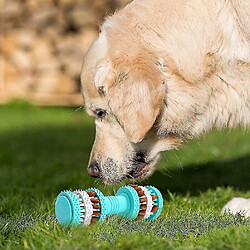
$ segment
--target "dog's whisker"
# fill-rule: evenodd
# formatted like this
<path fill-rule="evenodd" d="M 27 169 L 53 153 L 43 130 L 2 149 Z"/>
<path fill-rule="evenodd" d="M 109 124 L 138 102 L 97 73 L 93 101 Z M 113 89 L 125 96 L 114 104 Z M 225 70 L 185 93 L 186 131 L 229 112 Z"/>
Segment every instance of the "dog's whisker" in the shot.
<path fill-rule="evenodd" d="M 163 152 L 161 152 L 166 161 L 167 163 L 168 161 L 168 159 L 165 153 Z"/>
<path fill-rule="evenodd" d="M 88 116 L 88 114 L 85 114 L 85 116 L 83 118 L 84 121 Z"/>
<path fill-rule="evenodd" d="M 173 179 L 173 177 L 167 169 L 164 169 L 170 174 L 165 173 L 167 172 L 161 171 L 160 170 L 161 173 Z"/>
<path fill-rule="evenodd" d="M 169 177 L 173 178 L 173 176 L 171 172 L 169 171 L 167 167 L 164 168 L 168 174 Z"/>
<path fill-rule="evenodd" d="M 81 106 L 77 108 L 77 110 L 76 108 L 74 112 L 76 112 L 83 109 L 84 107 L 85 106 Z"/>
<path fill-rule="evenodd" d="M 127 174 L 128 177 L 132 179 L 133 184 L 137 182 L 133 176 L 129 174 Z"/>
<path fill-rule="evenodd" d="M 94 186 L 99 183 L 100 179 L 98 178 L 96 178 L 93 182 L 92 186 L 93 185 Z"/>
<path fill-rule="evenodd" d="M 125 187 L 126 183 L 122 180 L 121 181 L 121 182 Z"/>
<path fill-rule="evenodd" d="M 183 166 L 179 158 L 175 152 L 174 153 L 178 161 L 178 167 L 182 168 L 180 169 L 183 170 Z"/>
<path fill-rule="evenodd" d="M 165 166 L 163 166 L 165 171 L 169 173 L 167 175 L 166 173 L 164 174 L 170 177 L 173 178 L 173 177 L 172 173 L 168 170 L 168 167 L 164 165 Z M 161 152 L 164 157 L 168 163 L 168 158 L 166 156 L 164 152 Z M 162 173 L 164 173 L 163 171 Z"/>
<path fill-rule="evenodd" d="M 80 110 L 84 109 L 84 106 L 81 106 L 76 109 L 71 113 L 69 114 L 72 115 L 76 112 L 80 111 Z M 88 114 L 86 113 L 83 118 L 84 121 L 88 116 Z"/>
<path fill-rule="evenodd" d="M 166 176 L 168 172 L 168 175 L 168 176 L 172 178 L 173 178 L 173 176 L 171 172 L 166 165 L 163 165 L 164 170 L 167 172 L 166 174 L 165 172 Z M 162 173 L 163 173 L 163 172 L 162 171 Z"/>
<path fill-rule="evenodd" d="M 128 174 L 127 175 L 127 176 L 133 179 L 135 178 L 131 175 L 129 174 Z"/>
<path fill-rule="evenodd" d="M 84 109 L 84 106 L 81 106 L 77 108 L 72 112 L 69 114 L 72 115 L 76 112 L 80 110 Z"/>

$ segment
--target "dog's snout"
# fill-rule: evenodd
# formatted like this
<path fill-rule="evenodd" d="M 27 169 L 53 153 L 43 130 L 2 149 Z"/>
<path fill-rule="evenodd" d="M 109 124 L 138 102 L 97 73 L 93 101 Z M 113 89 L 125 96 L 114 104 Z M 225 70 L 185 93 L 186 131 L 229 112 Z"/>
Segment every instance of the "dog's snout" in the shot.
<path fill-rule="evenodd" d="M 92 177 L 97 178 L 99 175 L 99 168 L 97 162 L 94 162 L 90 164 L 87 170 L 89 175 Z"/>

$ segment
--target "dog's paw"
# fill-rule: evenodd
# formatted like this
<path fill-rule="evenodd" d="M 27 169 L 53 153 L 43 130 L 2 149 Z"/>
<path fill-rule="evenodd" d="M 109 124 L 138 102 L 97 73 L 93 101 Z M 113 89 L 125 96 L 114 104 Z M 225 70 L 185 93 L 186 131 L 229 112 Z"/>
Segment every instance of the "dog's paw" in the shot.
<path fill-rule="evenodd" d="M 235 214 L 241 212 L 247 217 L 249 217 L 250 215 L 250 199 L 241 198 L 239 197 L 235 197 L 224 206 L 222 210 L 222 213 L 229 212 Z"/>

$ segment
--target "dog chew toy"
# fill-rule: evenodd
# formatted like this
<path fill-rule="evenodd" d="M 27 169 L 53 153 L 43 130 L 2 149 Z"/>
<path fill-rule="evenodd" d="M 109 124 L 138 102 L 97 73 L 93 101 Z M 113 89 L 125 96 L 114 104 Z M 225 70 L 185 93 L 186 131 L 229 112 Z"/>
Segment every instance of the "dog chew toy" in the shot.
<path fill-rule="evenodd" d="M 116 214 L 123 218 L 127 218 L 132 220 L 137 219 L 144 219 L 148 221 L 151 221 L 157 218 L 161 213 L 163 206 L 163 199 L 159 190 L 152 186 L 139 186 L 130 184 L 130 185 L 122 187 L 118 190 L 115 196 L 104 196 L 101 191 L 95 188 L 91 188 L 86 190 L 64 191 L 58 195 L 55 206 L 55 211 L 57 219 L 62 226 L 72 225 L 73 226 L 82 225 L 87 226 L 93 223 L 102 223 L 107 215 Z"/>

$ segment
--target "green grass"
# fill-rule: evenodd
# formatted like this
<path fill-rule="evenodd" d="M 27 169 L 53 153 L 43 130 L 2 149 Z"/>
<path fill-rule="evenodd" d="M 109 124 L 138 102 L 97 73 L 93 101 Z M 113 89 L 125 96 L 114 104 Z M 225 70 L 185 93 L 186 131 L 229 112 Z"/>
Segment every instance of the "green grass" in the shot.
<path fill-rule="evenodd" d="M 43 107 L 36 107 L 23 103 L 15 102 L 0 107 L 0 249 L 80 249 L 112 249 L 116 248 L 127 249 L 250 249 L 250 233 L 249 220 L 245 220 L 242 216 L 221 215 L 220 210 L 234 196 L 250 197 L 250 133 L 240 129 L 210 132 L 206 137 L 191 141 L 184 147 L 177 151 L 167 152 L 168 162 L 163 158 L 156 173 L 148 180 L 142 183 L 158 186 L 164 196 L 164 208 L 160 217 L 157 221 L 150 223 L 140 221 L 134 222 L 123 220 L 116 217 L 109 217 L 102 225 L 85 228 L 62 228 L 56 221 L 54 215 L 54 205 L 56 197 L 61 190 L 68 189 L 85 189 L 93 185 L 93 179 L 88 176 L 86 170 L 89 155 L 94 138 L 94 127 L 93 120 L 82 111 L 74 112 L 74 108 Z M 113 194 L 113 188 L 97 182 L 96 187 L 101 189 L 105 194 Z M 115 189 L 122 185 L 116 185 Z"/>

